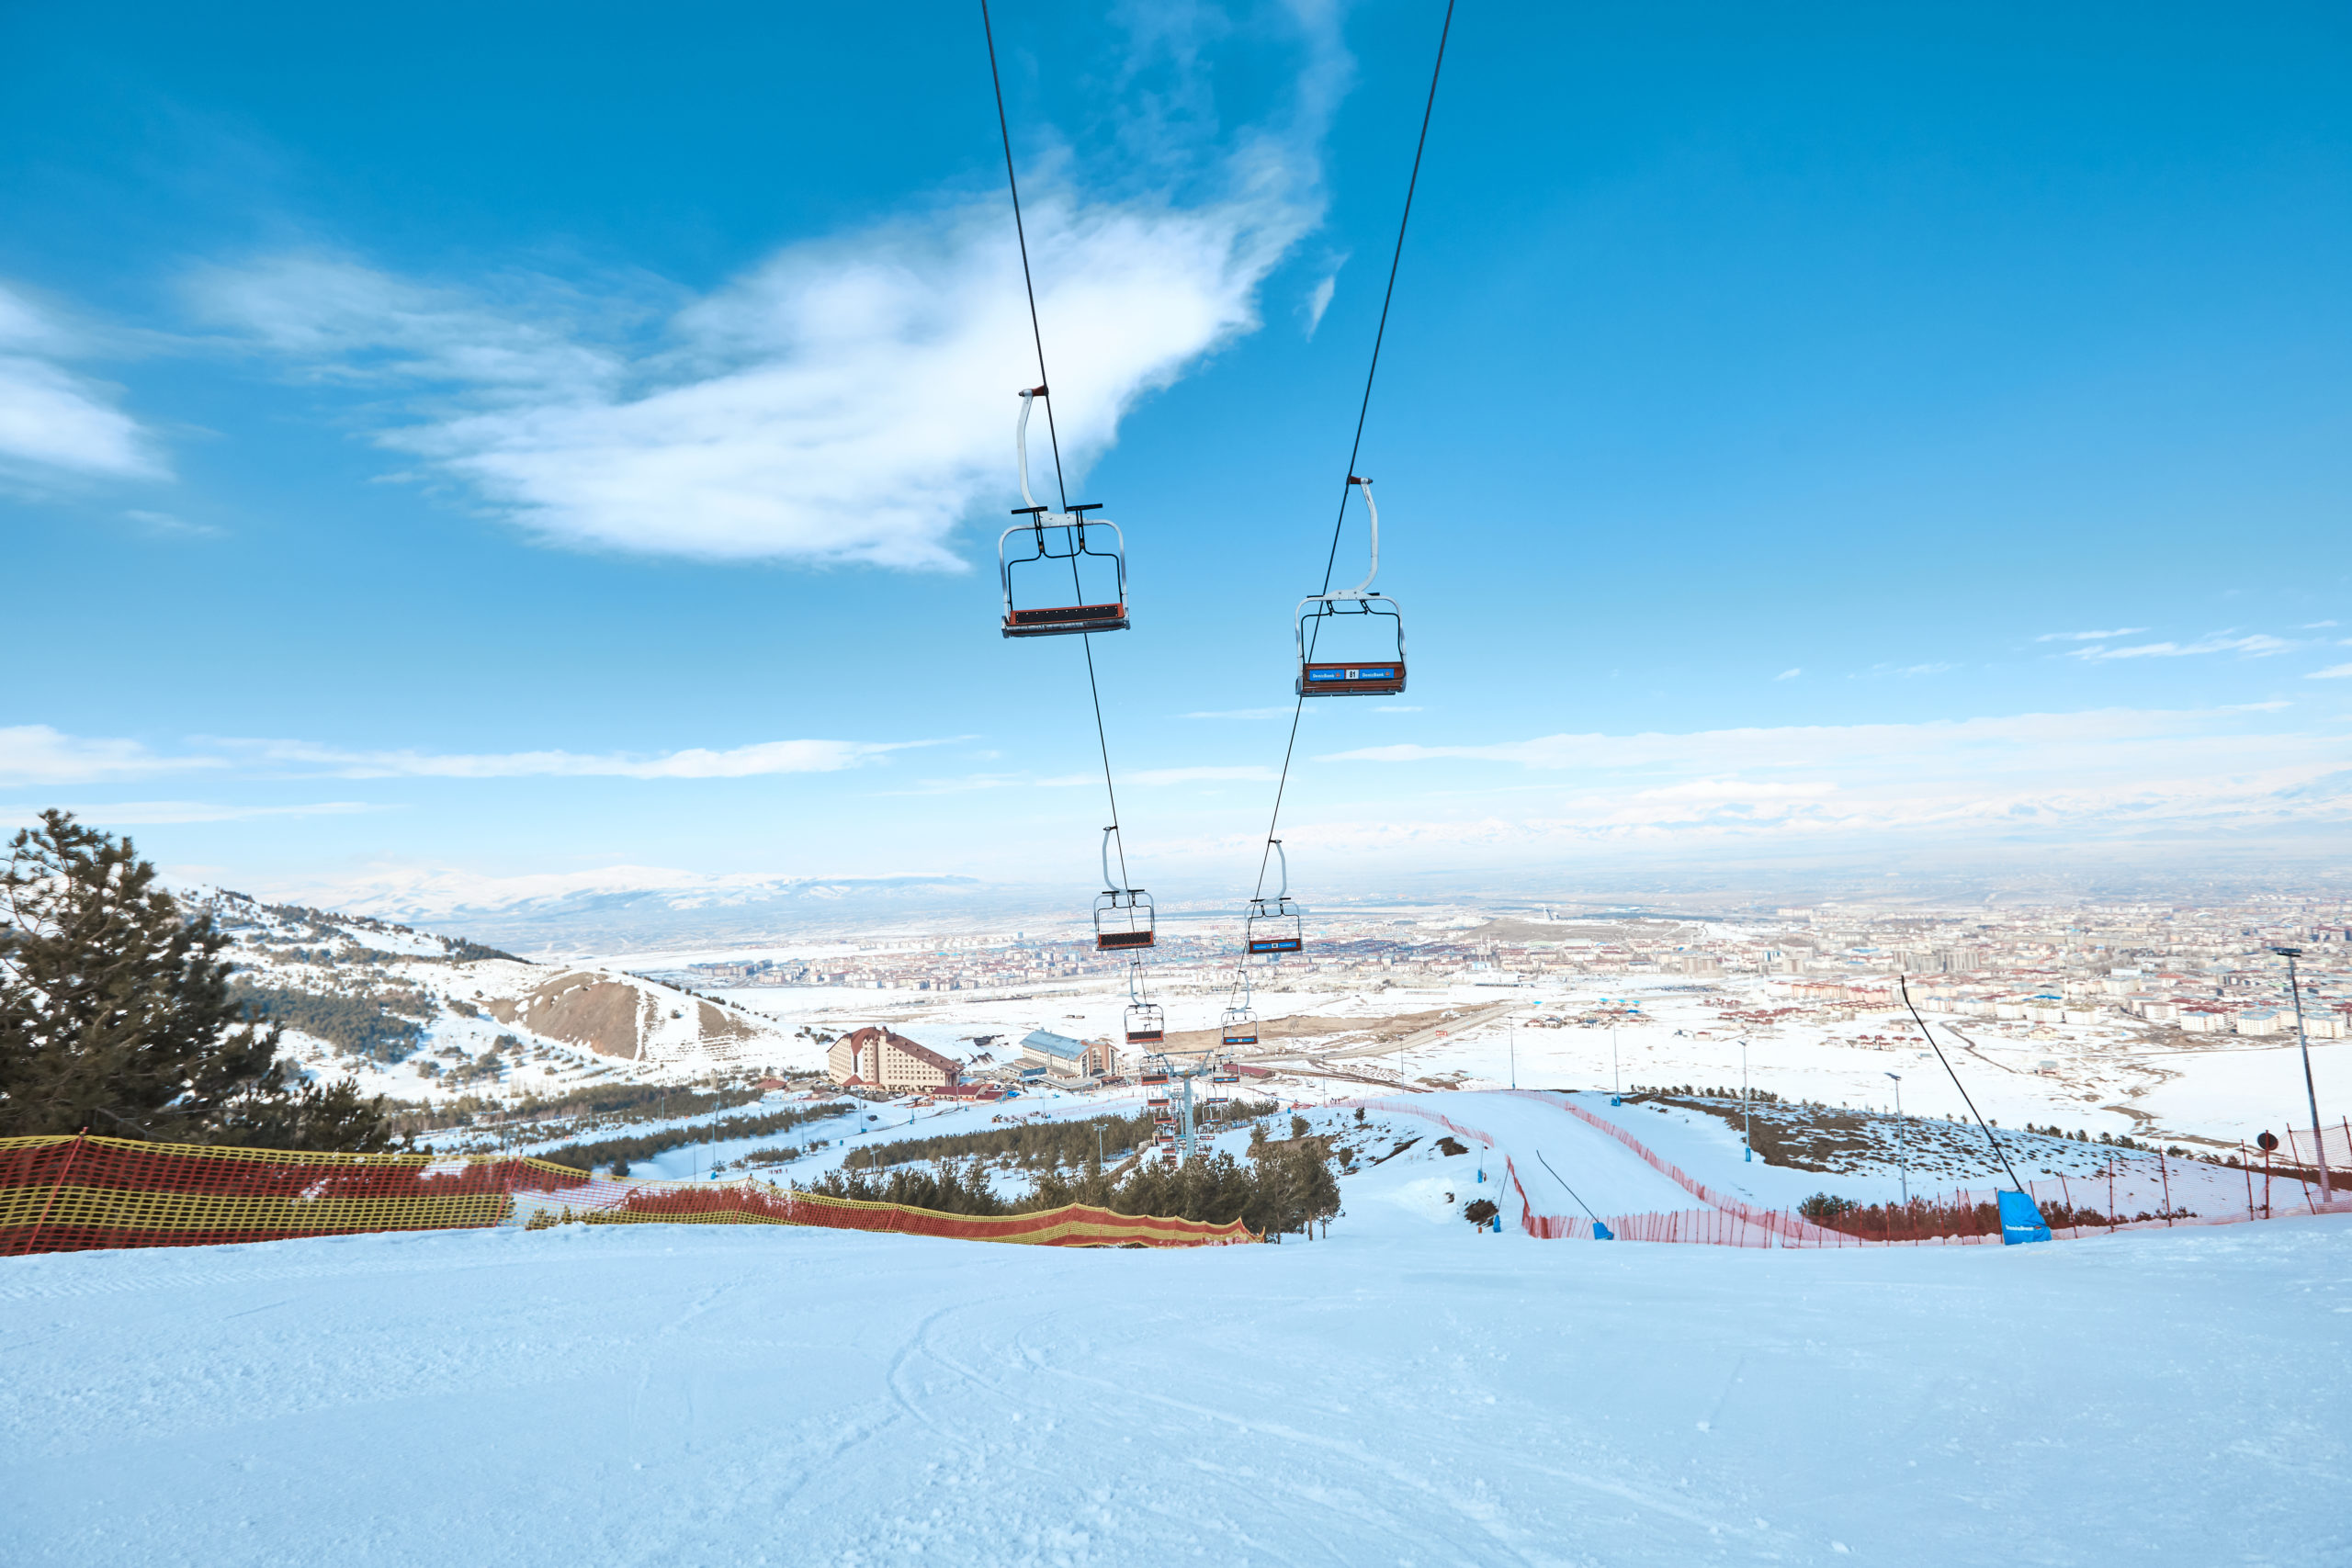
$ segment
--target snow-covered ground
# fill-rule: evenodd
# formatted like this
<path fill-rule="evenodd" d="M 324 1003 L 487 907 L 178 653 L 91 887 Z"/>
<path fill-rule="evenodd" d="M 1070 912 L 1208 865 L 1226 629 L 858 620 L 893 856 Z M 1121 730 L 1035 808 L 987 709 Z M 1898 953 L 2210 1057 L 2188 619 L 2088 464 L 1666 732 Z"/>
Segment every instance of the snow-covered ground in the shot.
<path fill-rule="evenodd" d="M 1432 1169 L 1400 1159 L 1351 1185 L 1351 1215 L 1323 1242 L 1183 1253 L 1071 1252 L 805 1230 L 661 1226 L 380 1235 L 236 1247 L 50 1256 L 0 1264 L 12 1350 L 0 1390 L 0 1560 L 14 1564 L 1454 1564 L 2343 1562 L 2352 1551 L 2344 1509 L 2352 1218 L 2150 1233 L 2033 1247 L 1795 1252 L 1540 1242 L 1478 1232 L 1403 1197 Z"/>

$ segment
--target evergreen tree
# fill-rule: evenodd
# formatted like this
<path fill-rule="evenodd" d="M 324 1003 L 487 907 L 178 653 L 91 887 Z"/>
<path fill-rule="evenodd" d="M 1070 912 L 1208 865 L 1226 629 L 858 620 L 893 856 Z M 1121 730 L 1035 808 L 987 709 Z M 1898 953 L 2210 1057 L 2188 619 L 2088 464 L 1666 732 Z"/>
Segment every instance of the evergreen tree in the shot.
<path fill-rule="evenodd" d="M 206 913 L 190 919 L 130 844 L 53 809 L 13 839 L 0 885 L 0 1136 L 89 1131 L 114 1136 L 292 1149 L 376 1150 L 390 1143 L 379 1100 L 363 1101 L 351 1079 L 331 1087 L 289 1084 L 277 1055 L 278 1031 L 261 1029 L 228 994 L 230 964 L 217 956 L 229 942 Z"/>

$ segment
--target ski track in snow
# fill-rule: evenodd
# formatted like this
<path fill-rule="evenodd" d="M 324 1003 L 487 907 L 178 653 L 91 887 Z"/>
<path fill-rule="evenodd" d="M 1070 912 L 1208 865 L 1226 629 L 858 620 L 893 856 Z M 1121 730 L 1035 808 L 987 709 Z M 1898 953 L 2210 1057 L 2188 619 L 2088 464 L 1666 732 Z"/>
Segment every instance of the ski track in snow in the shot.
<path fill-rule="evenodd" d="M 1068 1251 L 766 1227 L 582 1227 L 363 1236 L 245 1247 L 51 1256 L 0 1263 L 11 1355 L 0 1390 L 0 1560 L 12 1564 L 1455 1564 L 2343 1562 L 2352 1551 L 2342 1509 L 2352 1219 L 2122 1235 L 2033 1247 L 1787 1252 L 1527 1240 L 1380 1201 L 1380 1186 L 1465 1180 L 1475 1158 L 1415 1152 L 1356 1179 L 1329 1241 L 1180 1253 Z M 1565 1175 L 1580 1147 L 1530 1121 Z"/>

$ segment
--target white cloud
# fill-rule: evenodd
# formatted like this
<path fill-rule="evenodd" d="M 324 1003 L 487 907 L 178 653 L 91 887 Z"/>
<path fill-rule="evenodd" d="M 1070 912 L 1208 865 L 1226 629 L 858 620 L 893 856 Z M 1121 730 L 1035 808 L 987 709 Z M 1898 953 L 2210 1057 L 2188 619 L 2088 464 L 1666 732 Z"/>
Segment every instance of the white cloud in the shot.
<path fill-rule="evenodd" d="M 1228 766 L 1204 765 L 1139 770 L 1120 776 L 1120 783 L 1146 786 L 1215 782 L 1273 782 L 1277 776 L 1272 769 L 1261 765 L 1241 765 Z"/>
<path fill-rule="evenodd" d="M 1781 672 L 1773 678 L 1775 682 L 1791 680 L 1799 677 L 1803 672 L 1801 667 L 1792 667 Z"/>
<path fill-rule="evenodd" d="M 413 750 L 351 750 L 291 740 L 230 740 L 220 742 L 255 761 L 284 765 L 342 778 L 399 777 L 481 779 L 533 777 L 622 777 L 640 779 L 726 779 L 842 771 L 872 761 L 890 752 L 939 742 L 874 743 L 823 739 L 762 742 L 725 750 L 693 749 L 651 755 L 623 753 L 586 754 L 558 750 L 493 753 L 435 753 Z"/>
<path fill-rule="evenodd" d="M 2322 669 L 2310 673 L 2304 678 L 2311 679 L 2331 679 L 2352 678 L 2352 663 L 2344 663 Z"/>
<path fill-rule="evenodd" d="M 209 525 L 191 523 L 174 514 L 148 510 L 132 509 L 125 512 L 124 516 L 155 535 L 189 537 L 218 537 L 223 531 Z"/>
<path fill-rule="evenodd" d="M 870 763 L 892 752 L 943 743 L 935 740 L 885 742 L 809 739 L 766 741 L 722 750 L 696 748 L 662 753 L 582 753 L 558 750 L 500 753 L 443 753 L 413 750 L 352 750 L 299 740 L 196 738 L 198 752 L 161 756 L 133 739 L 74 737 L 38 725 L 0 728 L 0 785 L 87 784 L 199 770 L 233 770 L 240 773 L 351 778 L 424 778 L 616 777 L 684 780 L 741 778 L 842 771 Z"/>
<path fill-rule="evenodd" d="M 1184 714 L 1182 717 L 1189 719 L 1239 719 L 1251 720 L 1287 716 L 1294 711 L 1291 707 L 1280 706 L 1227 710 L 1195 711 Z"/>
<path fill-rule="evenodd" d="M 384 808 L 362 802 L 326 802 L 269 806 L 240 806 L 183 801 L 150 801 L 73 806 L 65 808 L 84 822 L 111 829 L 147 826 L 177 825 L 295 817 L 344 816 L 380 810 Z M 0 822 L 24 826 L 39 818 L 39 807 L 0 807 Z"/>
<path fill-rule="evenodd" d="M 2041 643 L 2058 642 L 2092 642 L 2141 634 L 2150 629 L 2143 626 L 2100 630 L 2048 633 L 2039 636 L 2034 640 Z"/>
<path fill-rule="evenodd" d="M 1946 661 L 1923 663 L 1899 667 L 1886 663 L 1877 664 L 1865 673 L 1873 676 L 1917 677 L 1947 672 L 1959 667 L 1955 663 Z"/>
<path fill-rule="evenodd" d="M 1317 331 L 1335 295 L 1337 274 L 1336 270 L 1317 283 L 1311 290 L 1304 305 L 1304 310 L 1307 319 L 1305 334 L 1310 340 Z"/>
<path fill-rule="evenodd" d="M 1559 735 L 1477 746 L 1374 746 L 1317 758 L 1317 763 L 1422 762 L 1441 770 L 1419 788 L 1418 807 L 1374 821 L 1300 821 L 1295 839 L 1354 851 L 1486 847 L 1510 855 L 1610 841 L 1664 844 L 1739 839 L 1806 840 L 1940 833 L 1984 840 L 2047 833 L 2071 840 L 2352 823 L 2352 779 L 2338 736 L 2267 728 L 2275 704 L 2262 709 L 2103 710 L 1904 724 L 1733 729 L 1680 734 Z M 1527 772 L 1515 777 L 1464 764 L 1516 763 Z"/>
<path fill-rule="evenodd" d="M 224 765 L 217 758 L 158 756 L 138 741 L 119 739 L 92 739 L 70 736 L 45 725 L 0 727 L 0 784 L 45 784 L 92 783 L 147 776 Z"/>
<path fill-rule="evenodd" d="M 2312 630 L 2335 628 L 2339 624 L 2336 620 L 2327 619 L 2305 624 L 2298 629 Z"/>
<path fill-rule="evenodd" d="M 114 405 L 119 389 L 65 369 L 58 361 L 72 355 L 79 345 L 64 327 L 25 297 L 0 283 L 0 466 L 112 479 L 160 479 L 169 475 L 146 430 Z"/>
<path fill-rule="evenodd" d="M 2232 652 L 2252 657 L 2265 657 L 2290 650 L 2295 644 L 2267 634 L 2234 635 L 2222 631 L 2187 644 L 2166 641 L 2114 649 L 2095 647 L 2075 649 L 2069 656 L 2095 662 L 2153 657 L 2184 657 Z"/>
<path fill-rule="evenodd" d="M 442 401 L 416 405 L 422 418 L 378 434 L 523 527 L 562 546 L 702 558 L 961 570 L 951 536 L 975 515 L 991 538 L 1018 496 L 1012 457 L 1016 390 L 1038 376 L 1010 206 L 994 189 L 833 237 L 794 243 L 706 297 L 668 305 L 646 345 L 647 290 L 600 305 L 543 281 L 512 283 L 500 293 L 403 280 L 333 254 L 286 254 L 198 274 L 189 284 L 201 313 L 319 379 L 404 384 Z M 1164 115 L 1145 176 L 1213 194 L 1187 202 L 1161 193 L 1090 196 L 1066 156 L 1025 171 L 1023 210 L 1061 453 L 1079 473 L 1111 446 L 1134 403 L 1257 324 L 1261 281 L 1322 210 L 1315 148 L 1345 64 L 1331 16 L 1305 6 L 1294 13 L 1306 59 L 1285 124 L 1239 130 L 1221 155 L 1168 142 L 1214 134 L 1213 116 Z M 1206 85 L 1194 28 L 1135 13 L 1137 46 Z M 1053 494 L 1046 440 L 1032 441 L 1042 497 Z M 1177 168 L 1189 158 L 1214 172 L 1193 179 Z M 1162 109 L 1192 99 L 1153 95 Z"/>

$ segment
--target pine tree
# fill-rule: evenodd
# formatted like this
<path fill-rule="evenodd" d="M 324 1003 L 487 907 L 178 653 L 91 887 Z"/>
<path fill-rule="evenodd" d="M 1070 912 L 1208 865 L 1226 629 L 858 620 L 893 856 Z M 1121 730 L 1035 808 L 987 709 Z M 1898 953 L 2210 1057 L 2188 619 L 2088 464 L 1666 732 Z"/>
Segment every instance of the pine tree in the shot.
<path fill-rule="evenodd" d="M 89 1132 L 114 1136 L 292 1149 L 376 1150 L 390 1143 L 379 1100 L 364 1102 L 351 1079 L 330 1087 L 289 1084 L 277 1055 L 278 1031 L 261 1029 L 228 994 L 230 964 L 217 956 L 229 942 L 206 913 L 189 919 L 127 840 L 85 826 L 54 808 L 13 839 L 0 885 L 0 1136 Z"/>

